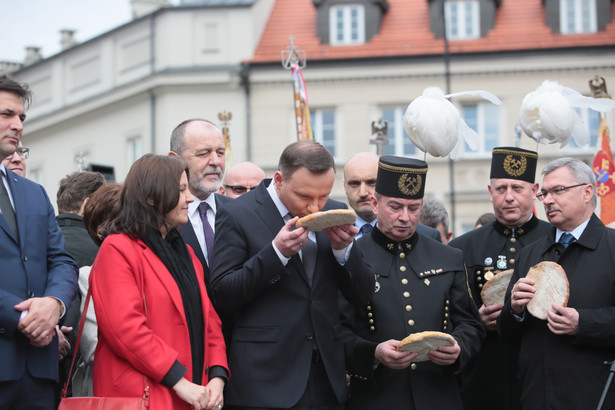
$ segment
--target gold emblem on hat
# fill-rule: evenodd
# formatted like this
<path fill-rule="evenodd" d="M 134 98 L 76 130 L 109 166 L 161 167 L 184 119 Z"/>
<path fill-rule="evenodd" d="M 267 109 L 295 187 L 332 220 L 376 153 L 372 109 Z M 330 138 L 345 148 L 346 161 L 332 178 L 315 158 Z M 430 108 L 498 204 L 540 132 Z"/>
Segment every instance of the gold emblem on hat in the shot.
<path fill-rule="evenodd" d="M 404 174 L 399 177 L 398 183 L 398 187 L 401 192 L 406 195 L 412 196 L 417 194 L 420 190 L 422 186 L 422 179 L 421 175 L 411 176 L 408 174 Z"/>
<path fill-rule="evenodd" d="M 516 157 L 512 155 L 507 155 L 505 159 L 503 164 L 505 172 L 509 175 L 514 177 L 518 177 L 524 174 L 527 168 L 527 161 L 526 157 L 522 156 Z"/>

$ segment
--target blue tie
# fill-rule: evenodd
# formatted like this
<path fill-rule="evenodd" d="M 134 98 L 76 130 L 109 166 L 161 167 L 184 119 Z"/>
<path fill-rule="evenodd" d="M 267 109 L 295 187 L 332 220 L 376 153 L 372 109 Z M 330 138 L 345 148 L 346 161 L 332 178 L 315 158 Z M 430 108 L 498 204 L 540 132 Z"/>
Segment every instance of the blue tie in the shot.
<path fill-rule="evenodd" d="M 367 235 L 373 230 L 373 226 L 369 223 L 367 223 L 360 227 L 360 232 L 363 236 Z"/>
<path fill-rule="evenodd" d="M 566 248 L 573 242 L 577 241 L 576 240 L 575 237 L 570 233 L 566 232 L 561 235 L 559 242 Z"/>

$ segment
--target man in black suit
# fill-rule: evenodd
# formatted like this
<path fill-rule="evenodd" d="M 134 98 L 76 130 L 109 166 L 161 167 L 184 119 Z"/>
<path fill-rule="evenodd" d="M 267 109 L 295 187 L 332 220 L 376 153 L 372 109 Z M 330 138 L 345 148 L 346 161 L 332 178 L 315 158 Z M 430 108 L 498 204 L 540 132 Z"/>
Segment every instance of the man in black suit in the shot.
<path fill-rule="evenodd" d="M 190 245 L 201 262 L 204 272 L 205 284 L 209 293 L 210 272 L 215 228 L 216 210 L 231 199 L 215 193 L 220 189 L 225 168 L 225 142 L 221 131 L 219 127 L 207 120 L 201 119 L 189 119 L 179 124 L 173 131 L 171 137 L 169 155 L 182 158 L 189 166 L 189 188 L 195 200 L 189 206 L 189 222 L 181 227 L 181 233 L 186 243 Z"/>
<path fill-rule="evenodd" d="M 346 298 L 354 303 L 367 304 L 374 291 L 374 274 L 363 261 L 362 254 L 352 240 L 359 230 L 353 225 L 333 227 L 320 232 L 309 232 L 303 227 L 294 227 L 298 218 L 323 210 L 346 207 L 342 203 L 328 199 L 334 183 L 335 168 L 333 157 L 322 145 L 308 140 L 290 144 L 282 154 L 274 178 L 263 181 L 257 188 L 234 200 L 221 209 L 217 217 L 217 232 L 211 284 L 215 307 L 225 314 L 233 316 L 234 322 L 229 361 L 232 376 L 225 391 L 226 404 L 234 409 L 311 408 L 342 409 L 346 396 L 344 355 L 337 303 L 338 291 L 342 291 Z"/>

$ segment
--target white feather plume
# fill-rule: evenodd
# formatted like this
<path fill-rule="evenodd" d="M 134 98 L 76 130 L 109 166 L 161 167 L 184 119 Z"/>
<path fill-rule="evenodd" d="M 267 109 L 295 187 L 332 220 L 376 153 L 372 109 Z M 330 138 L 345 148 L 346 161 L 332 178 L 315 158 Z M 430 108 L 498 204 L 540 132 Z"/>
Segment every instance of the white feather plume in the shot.
<path fill-rule="evenodd" d="M 489 92 L 480 90 L 460 92 L 447 95 L 439 87 L 427 87 L 421 95 L 410 103 L 404 115 L 403 122 L 404 128 L 412 143 L 419 149 L 436 157 L 444 157 L 450 154 L 454 159 L 461 147 L 464 140 L 472 150 L 478 149 L 479 135 L 465 123 L 458 110 L 447 98 L 465 95 L 478 96 L 498 105 L 503 104 L 496 96 Z"/>
<path fill-rule="evenodd" d="M 583 146 L 589 144 L 589 131 L 574 108 L 590 108 L 597 111 L 605 112 L 615 108 L 615 101 L 605 98 L 597 98 L 587 97 L 572 89 L 561 85 L 555 81 L 546 80 L 534 91 L 529 93 L 523 100 L 519 116 L 519 122 L 524 132 L 539 143 L 548 144 L 559 143 L 562 148 L 573 138 L 578 146 Z"/>

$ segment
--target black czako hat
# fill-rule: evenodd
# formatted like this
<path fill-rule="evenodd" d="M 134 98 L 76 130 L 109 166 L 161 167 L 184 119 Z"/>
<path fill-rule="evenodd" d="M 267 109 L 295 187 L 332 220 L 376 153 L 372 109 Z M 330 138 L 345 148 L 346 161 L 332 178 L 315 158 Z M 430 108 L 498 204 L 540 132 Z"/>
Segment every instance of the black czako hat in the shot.
<path fill-rule="evenodd" d="M 490 178 L 496 178 L 515 179 L 525 181 L 530 183 L 534 183 L 538 157 L 537 152 L 527 150 L 515 147 L 495 147 L 492 152 L 491 171 Z"/>
<path fill-rule="evenodd" d="M 375 191 L 380 194 L 385 196 L 408 199 L 422 199 L 424 195 L 426 178 L 428 167 L 427 163 L 421 160 L 407 158 L 394 156 L 383 156 L 379 158 L 378 167 L 378 171 Z"/>

